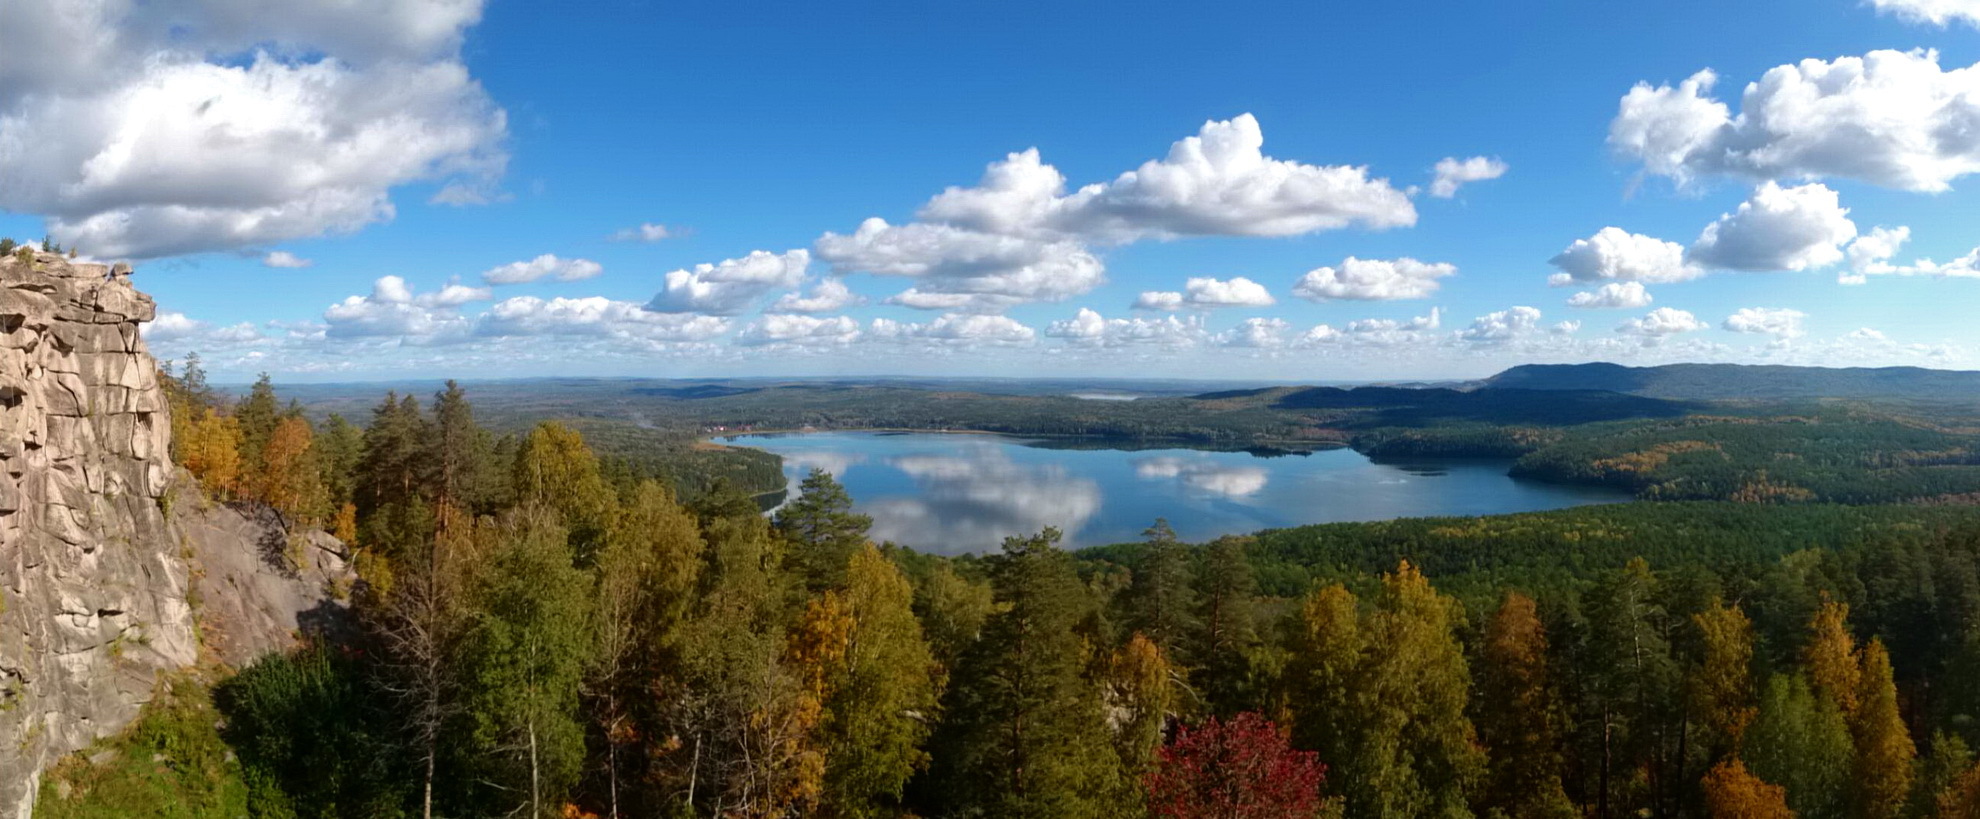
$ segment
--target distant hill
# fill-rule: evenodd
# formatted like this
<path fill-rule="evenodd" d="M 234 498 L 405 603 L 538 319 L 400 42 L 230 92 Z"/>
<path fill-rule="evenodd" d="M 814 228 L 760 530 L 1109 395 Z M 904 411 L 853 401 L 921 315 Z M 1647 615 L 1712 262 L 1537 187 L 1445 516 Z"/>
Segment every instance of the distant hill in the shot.
<path fill-rule="evenodd" d="M 1940 370 L 1911 367 L 1859 368 L 1832 368 L 1771 365 L 1679 364 L 1649 367 L 1631 367 L 1608 363 L 1564 365 L 1519 365 L 1489 378 L 1480 385 L 1484 390 L 1602 390 L 1671 400 L 1771 400 L 1829 398 L 1927 400 L 1980 400 L 1980 372 Z"/>
<path fill-rule="evenodd" d="M 1283 410 L 1363 410 L 1370 414 L 1359 426 L 1416 426 L 1453 423 L 1528 424 L 1562 425 L 1636 418 L 1676 417 L 1695 409 L 1682 402 L 1625 394 L 1611 390 L 1544 390 L 1498 389 L 1487 391 L 1466 391 L 1443 388 L 1370 387 L 1348 388 L 1326 387 L 1281 387 L 1213 392 L 1193 396 L 1198 401 L 1248 403 Z"/>

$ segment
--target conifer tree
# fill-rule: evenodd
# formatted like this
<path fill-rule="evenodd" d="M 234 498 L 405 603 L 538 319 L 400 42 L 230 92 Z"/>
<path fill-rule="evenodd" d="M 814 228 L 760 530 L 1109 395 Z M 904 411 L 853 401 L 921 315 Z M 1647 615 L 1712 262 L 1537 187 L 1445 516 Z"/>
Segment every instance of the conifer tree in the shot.
<path fill-rule="evenodd" d="M 1133 573 L 1131 583 L 1125 595 L 1127 626 L 1147 637 L 1171 662 L 1180 662 L 1189 640 L 1196 629 L 1194 591 L 1191 586 L 1189 553 L 1176 539 L 1166 519 L 1159 519 L 1144 533 L 1146 543 L 1143 555 Z"/>
<path fill-rule="evenodd" d="M 262 373 L 252 385 L 249 394 L 239 402 L 233 413 L 240 426 L 242 438 L 241 447 L 243 462 L 252 466 L 257 471 L 257 479 L 252 482 L 258 495 L 260 490 L 259 471 L 262 466 L 262 452 L 280 420 L 281 408 L 268 373 Z"/>
<path fill-rule="evenodd" d="M 1855 751 L 1854 764 L 1858 813 L 1865 819 L 1893 819 L 1900 814 L 1910 793 L 1916 749 L 1900 714 L 1889 655 L 1880 639 L 1873 639 L 1861 650 L 1857 709 L 1850 719 Z"/>
<path fill-rule="evenodd" d="M 949 715 L 940 743 L 946 794 L 989 815 L 1017 819 L 1077 819 L 1112 815 L 1119 782 L 1097 691 L 1084 676 L 1086 641 L 1075 631 L 1091 606 L 1066 554 L 1056 546 L 1060 533 L 1049 528 L 1035 537 L 1006 539 L 1002 553 L 987 559 L 999 610 L 986 621 L 981 638 L 966 655 L 944 711 Z"/>
<path fill-rule="evenodd" d="M 493 493 L 493 481 L 497 479 L 490 456 L 492 443 L 488 433 L 475 423 L 471 406 L 464 392 L 456 382 L 449 380 L 443 390 L 436 393 L 432 413 L 430 452 L 426 457 L 434 472 L 433 482 L 436 505 L 457 507 L 471 513 L 487 511 Z"/>
<path fill-rule="evenodd" d="M 1560 740 L 1563 715 L 1549 671 L 1549 644 L 1533 598 L 1511 591 L 1487 623 L 1480 652 L 1480 701 L 1476 707 L 1478 729 L 1488 751 L 1489 771 L 1486 803 L 1510 817 L 1572 817 L 1578 815 L 1562 788 Z"/>
<path fill-rule="evenodd" d="M 1666 717 L 1677 669 L 1671 657 L 1665 611 L 1657 601 L 1657 581 L 1644 560 L 1638 558 L 1604 578 L 1584 596 L 1589 631 L 1581 663 L 1586 674 L 1584 686 L 1586 729 L 1594 735 L 1589 751 L 1596 759 L 1596 815 L 1606 817 L 1653 808 L 1669 775 L 1664 754 L 1668 739 Z M 1645 776 L 1639 780 L 1632 775 L 1640 770 Z"/>
<path fill-rule="evenodd" d="M 850 557 L 866 543 L 872 517 L 854 512 L 852 499 L 831 473 L 814 468 L 801 483 L 800 494 L 777 511 L 773 524 L 789 543 L 787 555 L 806 588 L 814 592 L 841 586 Z"/>
<path fill-rule="evenodd" d="M 1207 546 L 1197 581 L 1199 636 L 1188 655 L 1192 658 L 1192 686 L 1216 715 L 1225 716 L 1250 708 L 1255 698 L 1251 678 L 1252 654 L 1257 638 L 1252 607 L 1257 583 L 1245 551 L 1248 538 L 1225 537 Z"/>
<path fill-rule="evenodd" d="M 1802 658 L 1815 692 L 1835 704 L 1846 718 L 1853 717 L 1861 690 L 1861 667 L 1855 641 L 1848 628 L 1849 608 L 1847 604 L 1825 599 L 1809 626 L 1810 636 L 1803 649 Z"/>

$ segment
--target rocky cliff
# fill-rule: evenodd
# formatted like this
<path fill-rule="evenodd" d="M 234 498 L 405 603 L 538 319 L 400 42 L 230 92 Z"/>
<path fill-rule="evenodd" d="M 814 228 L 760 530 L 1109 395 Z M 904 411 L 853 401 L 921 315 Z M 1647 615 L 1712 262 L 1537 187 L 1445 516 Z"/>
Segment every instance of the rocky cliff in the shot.
<path fill-rule="evenodd" d="M 313 535 L 304 572 L 262 561 L 263 540 L 285 536 L 268 522 L 204 502 L 171 463 L 169 408 L 138 326 L 154 316 L 153 302 L 131 286 L 128 268 L 76 263 L 44 253 L 32 261 L 10 256 L 0 262 L 0 809 L 30 816 L 40 772 L 58 759 L 126 726 L 152 697 L 162 675 L 195 666 L 204 658 L 238 663 L 293 639 L 299 614 L 325 607 L 326 574 L 343 572 L 341 548 Z M 222 651 L 202 650 L 202 620 L 223 641 Z M 217 618 L 195 612 L 194 600 L 217 611 Z"/>

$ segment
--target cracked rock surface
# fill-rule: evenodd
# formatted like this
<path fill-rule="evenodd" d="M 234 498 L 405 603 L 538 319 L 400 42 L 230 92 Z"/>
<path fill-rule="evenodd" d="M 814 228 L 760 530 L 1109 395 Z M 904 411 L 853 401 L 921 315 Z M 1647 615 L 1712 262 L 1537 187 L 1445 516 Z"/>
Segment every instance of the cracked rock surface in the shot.
<path fill-rule="evenodd" d="M 299 613 L 325 610 L 324 578 L 345 571 L 341 544 L 317 533 L 308 534 L 312 564 L 301 572 L 277 570 L 255 562 L 271 522 L 203 503 L 167 516 L 173 481 L 168 404 L 138 326 L 154 316 L 153 300 L 132 287 L 127 268 L 74 262 L 43 253 L 31 265 L 11 256 L 0 261 L 0 810 L 29 818 L 41 772 L 63 756 L 124 728 L 153 695 L 161 675 L 199 663 L 202 639 L 188 592 L 197 577 L 205 595 L 238 595 L 222 611 L 255 611 L 253 622 L 232 622 L 223 659 L 237 664 L 293 641 Z M 219 563 L 227 586 L 213 589 L 200 561 Z"/>

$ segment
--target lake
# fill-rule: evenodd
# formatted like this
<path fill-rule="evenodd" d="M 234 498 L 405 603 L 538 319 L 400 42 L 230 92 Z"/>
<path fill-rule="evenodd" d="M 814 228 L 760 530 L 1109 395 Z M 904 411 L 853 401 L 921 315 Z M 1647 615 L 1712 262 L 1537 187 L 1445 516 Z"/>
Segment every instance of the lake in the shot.
<path fill-rule="evenodd" d="M 1158 517 L 1167 518 L 1182 540 L 1199 543 L 1222 535 L 1314 523 L 1414 517 L 1501 514 L 1630 500 L 1628 492 L 1512 479 L 1505 460 L 1425 459 L 1376 462 L 1348 448 L 1263 458 L 1249 453 L 1186 449 L 1071 449 L 1059 442 L 990 435 L 918 433 L 823 432 L 725 437 L 727 443 L 760 448 L 781 455 L 792 489 L 814 467 L 832 473 L 846 486 L 860 512 L 873 516 L 872 538 L 943 554 L 992 550 L 1007 536 L 1034 533 L 1049 525 L 1061 528 L 1070 547 L 1133 541 Z"/>

